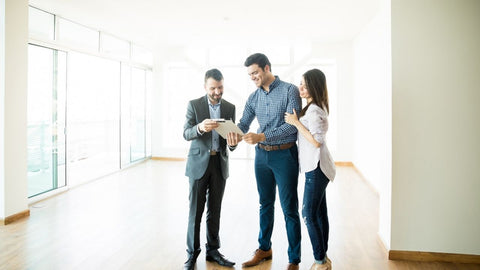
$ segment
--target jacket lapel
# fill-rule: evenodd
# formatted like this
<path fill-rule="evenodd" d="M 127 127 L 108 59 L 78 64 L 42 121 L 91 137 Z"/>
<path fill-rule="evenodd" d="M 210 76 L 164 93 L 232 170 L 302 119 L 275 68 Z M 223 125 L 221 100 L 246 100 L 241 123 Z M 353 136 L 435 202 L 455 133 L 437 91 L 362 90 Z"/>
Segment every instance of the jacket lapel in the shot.
<path fill-rule="evenodd" d="M 200 118 L 202 122 L 204 118 L 205 119 L 210 118 L 209 105 L 207 100 L 207 96 L 205 94 L 204 98 L 201 99 L 201 103 L 199 107 L 200 111 L 200 115 L 199 120 Z"/>
<path fill-rule="evenodd" d="M 230 120 L 231 117 L 227 116 L 227 111 L 225 102 L 221 102 L 220 104 L 220 108 L 221 118 L 225 119 L 226 120 Z"/>

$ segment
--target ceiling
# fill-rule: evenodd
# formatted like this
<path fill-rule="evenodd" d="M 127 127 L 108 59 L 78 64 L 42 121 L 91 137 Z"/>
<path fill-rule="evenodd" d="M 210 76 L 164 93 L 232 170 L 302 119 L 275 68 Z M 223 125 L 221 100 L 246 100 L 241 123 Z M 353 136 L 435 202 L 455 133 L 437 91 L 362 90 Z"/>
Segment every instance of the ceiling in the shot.
<path fill-rule="evenodd" d="M 275 0 L 254 1 L 250 0 L 237 1 L 229 0 L 176 0 L 172 1 L 158 0 L 29 0 L 30 5 L 90 27 L 137 43 L 150 49 L 161 46 L 181 46 L 192 44 L 216 45 L 222 42 L 238 44 L 239 43 L 280 42 L 304 40 L 326 43 L 353 39 L 377 12 L 380 0 L 299 0 L 295 1 Z"/>

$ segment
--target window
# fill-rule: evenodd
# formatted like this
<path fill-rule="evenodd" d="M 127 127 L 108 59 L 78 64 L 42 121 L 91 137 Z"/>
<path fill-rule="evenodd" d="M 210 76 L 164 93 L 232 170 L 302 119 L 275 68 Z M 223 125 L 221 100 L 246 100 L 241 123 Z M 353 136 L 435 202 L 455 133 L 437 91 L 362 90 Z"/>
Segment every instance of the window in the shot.
<path fill-rule="evenodd" d="M 183 139 L 183 129 L 188 101 L 206 94 L 203 85 L 204 81 L 203 74 L 196 69 L 180 63 L 172 63 L 172 65 L 166 69 L 166 83 L 164 90 L 164 99 L 166 102 L 162 112 L 163 117 L 162 121 L 164 124 L 164 130 L 169 130 L 170 134 L 171 135 L 162 137 L 162 145 L 177 146 L 185 149 L 188 147 L 188 143 Z"/>
<path fill-rule="evenodd" d="M 264 53 L 269 59 L 273 67 L 274 66 L 275 67 L 279 65 L 288 65 L 292 64 L 291 61 L 291 57 L 290 46 L 288 45 L 277 45 L 273 44 L 275 45 L 261 45 L 254 47 L 249 50 L 252 53 Z"/>
<path fill-rule="evenodd" d="M 131 161 L 136 161 L 145 158 L 145 116 L 146 106 L 145 108 L 146 101 L 145 97 L 146 91 L 146 74 L 144 70 L 136 68 L 132 68 L 131 91 L 131 118 L 130 122 L 131 126 L 130 132 L 131 144 L 130 148 L 131 152 Z"/>
<path fill-rule="evenodd" d="M 74 52 L 70 52 L 68 64 L 67 133 L 67 151 L 68 165 L 67 169 L 69 183 L 75 185 L 115 171 L 120 168 L 120 152 L 119 147 L 120 129 L 119 116 L 120 92 L 120 62 L 108 60 L 102 58 Z"/>
<path fill-rule="evenodd" d="M 29 7 L 29 32 L 32 37 L 36 37 L 43 38 L 50 40 L 54 40 L 55 28 L 55 17 L 54 15 L 32 7 Z"/>
<path fill-rule="evenodd" d="M 153 62 L 152 55 L 148 50 L 121 39 L 40 10 L 30 6 L 30 43 L 29 48 L 28 131 L 28 157 L 29 197 L 66 185 L 77 185 L 115 171 L 151 155 L 151 114 L 152 73 L 149 69 Z M 35 46 L 36 41 L 40 41 L 43 47 Z"/>
<path fill-rule="evenodd" d="M 130 149 L 131 141 L 131 133 L 130 131 L 132 127 L 131 120 L 131 109 L 132 105 L 130 101 L 131 101 L 131 67 L 123 62 L 121 65 L 121 166 L 122 168 L 130 164 L 131 160 L 131 153 Z"/>
<path fill-rule="evenodd" d="M 48 48 L 30 45 L 28 48 L 29 52 L 28 92 L 27 131 L 27 156 L 28 198 L 66 185 L 65 176 L 65 105 L 66 91 L 65 87 L 66 71 L 66 53 Z"/>
<path fill-rule="evenodd" d="M 153 78 L 152 77 L 153 75 L 151 71 L 146 71 L 146 93 L 145 98 L 146 96 L 145 113 L 145 122 L 146 142 L 145 140 L 146 148 L 146 157 L 151 157 L 152 153 L 151 149 L 152 139 L 152 105 Z"/>
<path fill-rule="evenodd" d="M 76 47 L 93 51 L 98 51 L 99 45 L 99 32 L 70 21 L 62 18 L 58 18 L 58 41 L 74 47 Z"/>
<path fill-rule="evenodd" d="M 166 152 L 171 151 L 177 152 L 181 150 L 187 151 L 189 143 L 184 140 L 182 134 L 187 102 L 206 94 L 203 85 L 203 77 L 207 68 L 202 69 L 198 67 L 216 67 L 221 71 L 224 77 L 224 98 L 236 105 L 236 121 L 239 121 L 243 113 L 244 106 L 248 97 L 256 88 L 254 84 L 250 79 L 243 64 L 247 56 L 251 53 L 261 52 L 267 55 L 271 61 L 273 74 L 279 76 L 283 81 L 290 82 L 298 86 L 302 74 L 312 68 L 319 68 L 326 74 L 328 85 L 331 117 L 336 117 L 336 62 L 319 58 L 312 58 L 310 48 L 302 44 L 294 46 L 274 45 L 252 48 L 237 46 L 216 46 L 209 48 L 187 48 L 185 52 L 186 60 L 181 62 L 170 62 L 165 69 L 163 102 L 163 129 L 170 130 L 171 135 L 162 137 L 161 144 Z M 254 148 L 247 144 L 240 144 L 238 148 L 230 154 L 232 158 L 254 158 Z M 331 148 L 334 152 L 336 145 L 336 126 L 331 124 L 329 134 Z M 250 126 L 250 132 L 257 132 L 258 123 L 255 119 Z"/>
<path fill-rule="evenodd" d="M 246 48 L 242 47 L 228 46 L 229 47 L 223 46 L 218 46 L 210 49 L 209 60 L 209 64 L 212 66 L 229 66 L 227 65 L 235 66 L 239 66 L 240 64 L 242 67 L 245 60 L 248 55 L 247 54 Z"/>

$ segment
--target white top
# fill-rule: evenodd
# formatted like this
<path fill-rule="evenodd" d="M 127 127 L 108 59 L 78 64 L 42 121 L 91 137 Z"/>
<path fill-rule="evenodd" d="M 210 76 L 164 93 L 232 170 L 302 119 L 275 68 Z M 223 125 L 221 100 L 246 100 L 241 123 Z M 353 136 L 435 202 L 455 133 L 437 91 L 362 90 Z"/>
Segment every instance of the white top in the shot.
<path fill-rule="evenodd" d="M 312 103 L 308 108 L 304 116 L 299 119 L 302 124 L 308 129 L 313 136 L 315 140 L 321 144 L 320 149 L 312 145 L 299 131 L 298 136 L 298 144 L 300 172 L 304 173 L 315 169 L 320 160 L 320 168 L 330 181 L 333 181 L 336 173 L 334 161 L 328 149 L 326 142 L 326 133 L 328 130 L 328 115 L 322 108 Z"/>

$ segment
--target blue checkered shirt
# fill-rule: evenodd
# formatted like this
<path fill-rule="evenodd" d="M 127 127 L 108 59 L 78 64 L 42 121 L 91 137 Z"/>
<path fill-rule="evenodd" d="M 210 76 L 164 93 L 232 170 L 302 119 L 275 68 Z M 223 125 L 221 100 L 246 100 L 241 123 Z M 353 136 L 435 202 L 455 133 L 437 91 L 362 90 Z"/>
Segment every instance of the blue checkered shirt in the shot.
<path fill-rule="evenodd" d="M 269 87 L 269 92 L 259 88 L 250 95 L 246 103 L 242 117 L 239 122 L 238 127 L 245 133 L 247 133 L 252 122 L 256 116 L 259 124 L 258 134 L 264 133 L 266 138 L 266 142 L 261 142 L 262 144 L 273 145 L 283 144 L 297 141 L 297 129 L 284 121 L 284 112 L 292 113 L 294 107 L 298 114 L 301 110 L 301 100 L 299 94 L 298 88 L 294 85 L 280 80 L 278 76 L 275 76 L 275 79 Z"/>

